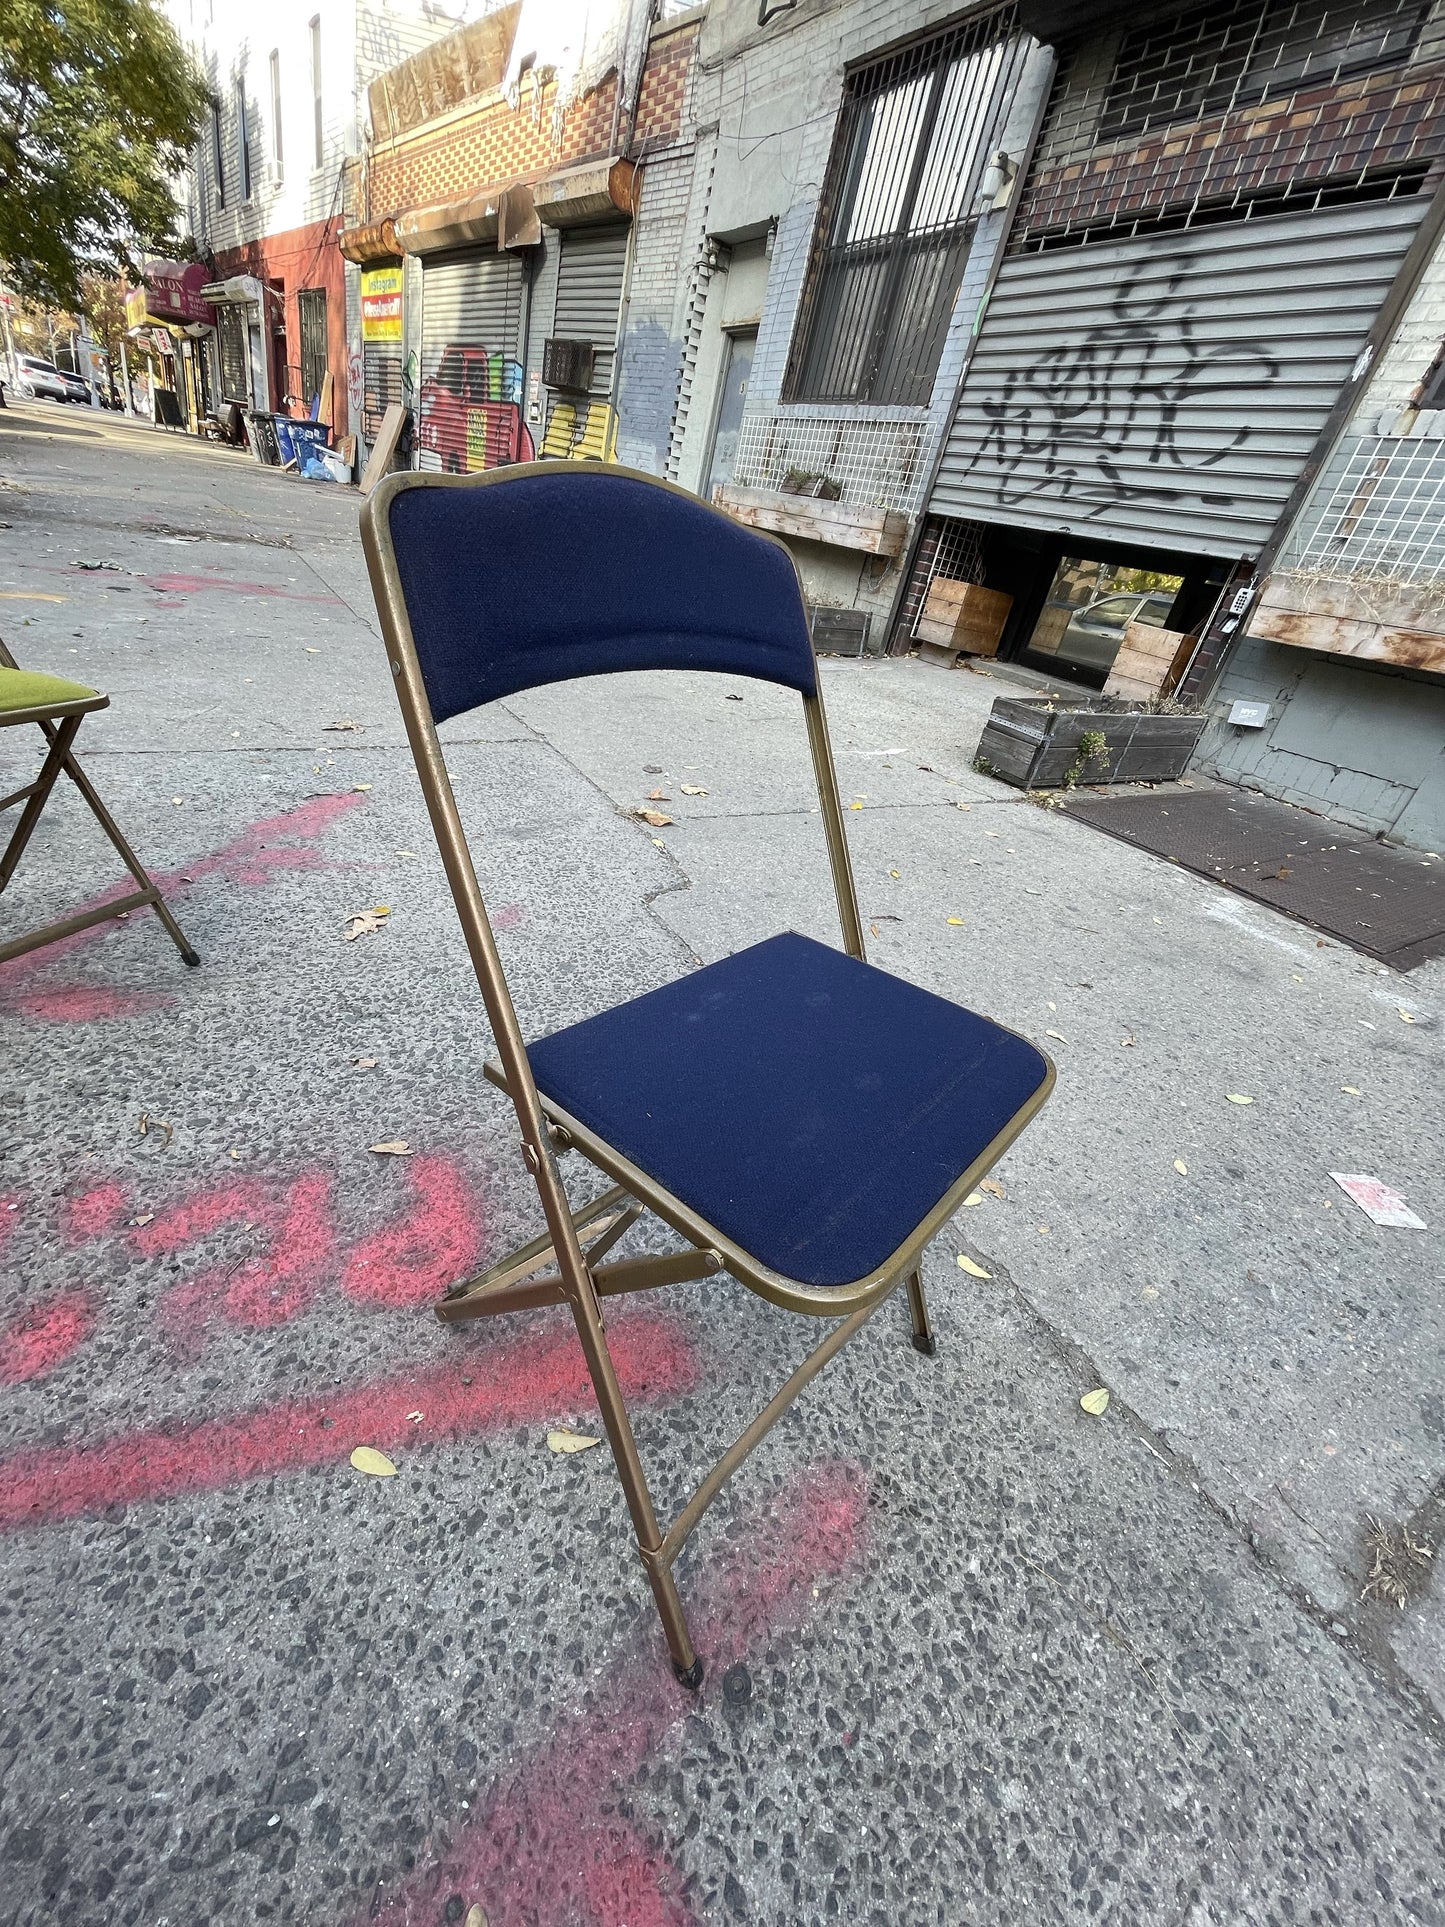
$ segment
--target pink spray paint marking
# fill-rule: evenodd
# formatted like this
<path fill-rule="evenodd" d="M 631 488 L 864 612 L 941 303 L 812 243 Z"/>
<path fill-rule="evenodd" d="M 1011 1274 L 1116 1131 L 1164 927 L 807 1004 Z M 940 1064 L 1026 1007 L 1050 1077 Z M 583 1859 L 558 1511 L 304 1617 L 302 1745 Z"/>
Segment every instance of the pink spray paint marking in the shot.
<path fill-rule="evenodd" d="M 15 1385 L 47 1374 L 70 1356 L 89 1335 L 96 1321 L 95 1307 L 87 1294 L 79 1290 L 34 1307 L 19 1315 L 0 1334 L 0 1382 Z"/>
<path fill-rule="evenodd" d="M 261 597 L 340 606 L 340 598 L 333 595 L 311 595 L 274 586 L 200 574 L 166 573 L 141 579 L 153 590 L 162 595 L 182 596 L 211 591 L 250 597 Z"/>
<path fill-rule="evenodd" d="M 474 1267 L 483 1239 L 482 1213 L 459 1166 L 449 1157 L 433 1155 L 416 1158 L 407 1165 L 406 1178 L 416 1197 L 413 1206 L 402 1218 L 365 1238 L 351 1251 L 342 1278 L 343 1289 L 359 1304 L 397 1309 L 425 1303 Z"/>
<path fill-rule="evenodd" d="M 259 1178 L 239 1179 L 207 1191 L 136 1229 L 133 1241 L 145 1257 L 172 1255 L 229 1224 L 250 1224 L 268 1235 L 270 1250 L 228 1270 L 217 1267 L 171 1288 L 161 1306 L 161 1319 L 174 1347 L 185 1357 L 194 1358 L 204 1346 L 208 1324 L 214 1315 L 249 1329 L 268 1329 L 289 1321 L 309 1305 L 332 1264 L 337 1237 L 331 1205 L 334 1181 L 328 1174 L 314 1172 L 301 1177 L 280 1193 Z"/>
<path fill-rule="evenodd" d="M 43 1525 L 122 1507 L 240 1485 L 247 1481 L 339 1464 L 360 1444 L 393 1450 L 550 1422 L 594 1408 L 590 1379 L 574 1332 L 558 1332 L 468 1351 L 465 1382 L 459 1363 L 180 1427 L 132 1432 L 104 1442 L 20 1452 L 0 1462 L 0 1531 Z M 647 1313 L 616 1320 L 608 1338 L 626 1397 L 648 1403 L 686 1394 L 699 1380 L 698 1360 L 689 1341 L 672 1322 Z"/>
<path fill-rule="evenodd" d="M 479 1903 L 492 1927 L 688 1927 L 695 1921 L 672 1860 L 618 1813 L 640 1766 L 699 1707 L 699 1700 L 675 1683 L 656 1634 L 645 1651 L 616 1666 L 587 1712 L 566 1716 L 539 1749 L 501 1781 L 455 1834 L 438 1865 L 406 1882 L 390 1903 L 364 1918 L 375 1927 L 444 1927 L 448 1902 L 460 1895 L 464 1909 Z M 733 1547 L 704 1567 L 690 1617 L 708 1668 L 701 1703 L 718 1693 L 726 1670 L 777 1634 L 800 1626 L 812 1614 L 814 1587 L 856 1568 L 866 1535 L 867 1489 L 856 1467 L 824 1462 L 791 1480 L 765 1519 L 743 1524 Z"/>
<path fill-rule="evenodd" d="M 69 1242 L 77 1243 L 109 1233 L 121 1225 L 128 1209 L 129 1193 L 125 1185 L 117 1181 L 107 1181 L 65 1201 L 61 1211 L 63 1231 Z"/>
<path fill-rule="evenodd" d="M 362 793 L 320 795 L 295 809 L 259 820 L 222 848 L 167 873 L 151 873 L 168 899 L 179 897 L 191 886 L 216 874 L 243 886 L 266 886 L 279 872 L 323 868 L 326 860 L 309 844 L 366 799 Z M 86 1022 L 141 1015 L 172 1005 L 171 994 L 86 986 L 31 986 L 32 977 L 61 958 L 115 930 L 113 922 L 92 926 L 0 966 L 0 1005 L 33 1019 L 62 1022 Z M 131 892 L 135 884 L 128 877 L 76 907 L 81 911 L 97 908 Z"/>

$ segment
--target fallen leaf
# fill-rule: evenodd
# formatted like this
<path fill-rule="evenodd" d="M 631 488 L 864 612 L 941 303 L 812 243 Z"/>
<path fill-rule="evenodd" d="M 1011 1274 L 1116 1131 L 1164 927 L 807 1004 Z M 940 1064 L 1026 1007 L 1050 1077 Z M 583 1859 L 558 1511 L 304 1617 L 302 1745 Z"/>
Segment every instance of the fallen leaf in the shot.
<path fill-rule="evenodd" d="M 406 1416 L 409 1422 L 420 1424 L 423 1421 L 424 1415 L 420 1410 L 415 1410 L 408 1413 Z"/>
<path fill-rule="evenodd" d="M 985 1201 L 983 1194 L 980 1190 L 975 1190 L 969 1194 L 964 1201 L 964 1208 L 970 1208 L 981 1206 Z"/>
<path fill-rule="evenodd" d="M 966 812 L 970 810 L 970 804 L 966 802 L 956 799 L 950 799 L 955 807 L 960 810 Z"/>
<path fill-rule="evenodd" d="M 171 800 L 172 805 L 177 806 L 182 806 L 185 800 L 182 796 L 174 796 Z"/>
<path fill-rule="evenodd" d="M 173 1127 L 171 1123 L 157 1118 L 153 1119 L 147 1114 L 141 1114 L 138 1127 L 139 1134 L 147 1135 L 152 1131 L 160 1131 L 163 1135 L 163 1149 L 167 1148 L 171 1142 Z"/>
<path fill-rule="evenodd" d="M 954 916 L 947 917 L 947 924 L 962 927 L 964 924 L 964 919 Z"/>
<path fill-rule="evenodd" d="M 408 849 L 400 849 L 394 852 L 397 857 L 406 858 L 415 858 L 417 853 L 413 852 Z"/>
<path fill-rule="evenodd" d="M 878 937 L 881 934 L 876 923 L 870 923 L 870 932 L 874 937 Z"/>
<path fill-rule="evenodd" d="M 369 1069 L 377 1067 L 378 1061 L 375 1057 L 360 1057 L 352 1061 L 356 1067 Z"/>
<path fill-rule="evenodd" d="M 744 700 L 741 694 L 728 693 L 725 699 L 727 700 L 741 702 Z"/>
<path fill-rule="evenodd" d="M 1001 1182 L 991 1177 L 981 1182 L 980 1189 L 1002 1200 L 1006 1197 L 1005 1189 Z"/>
<path fill-rule="evenodd" d="M 357 1470 L 370 1476 L 381 1477 L 397 1476 L 397 1468 L 387 1456 L 375 1448 L 367 1446 L 357 1446 L 350 1455 L 350 1463 Z"/>
<path fill-rule="evenodd" d="M 131 1226 L 137 1228 L 141 1227 L 152 1221 L 156 1214 L 149 1212 L 136 1217 L 129 1221 Z"/>
<path fill-rule="evenodd" d="M 1039 1235 L 1051 1235 L 1050 1227 L 1046 1225 L 1041 1225 L 1037 1227 Z"/>
<path fill-rule="evenodd" d="M 373 906 L 372 914 L 378 917 L 384 918 L 391 914 L 391 906 L 384 904 L 377 904 Z"/>
<path fill-rule="evenodd" d="M 1360 1090 L 1356 1087 L 1346 1085 L 1341 1087 L 1343 1093 L 1357 1096 L 1361 1095 Z"/>
<path fill-rule="evenodd" d="M 368 1147 L 371 1152 L 378 1154 L 400 1156 L 407 1156 L 414 1155 L 407 1140 L 391 1140 L 381 1142 Z"/>
<path fill-rule="evenodd" d="M 306 646 L 305 653 L 321 653 L 319 648 L 311 646 Z"/>
<path fill-rule="evenodd" d="M 1054 1029 L 1046 1029 L 1046 1035 L 1064 1043 L 1069 1041 L 1063 1034 Z"/>
<path fill-rule="evenodd" d="M 656 788 L 649 793 L 648 801 L 667 801 L 672 799 L 660 788 Z"/>
<path fill-rule="evenodd" d="M 1408 1024 L 1412 1024 L 1416 1021 L 1414 1016 L 1403 1008 L 1397 1008 L 1397 1014 L 1401 1021 Z"/>
<path fill-rule="evenodd" d="M 1237 1105 L 1250 1105 L 1255 1101 L 1251 1096 L 1235 1093 L 1229 1093 L 1226 1100 Z"/>
<path fill-rule="evenodd" d="M 705 787 L 683 784 L 681 788 L 682 794 L 690 796 L 706 796 L 709 792 Z"/>
<path fill-rule="evenodd" d="M 232 1161 L 239 1161 L 242 1155 L 240 1149 L 232 1147 L 229 1152 L 229 1156 Z"/>
<path fill-rule="evenodd" d="M 646 823 L 654 827 L 665 827 L 671 825 L 674 820 L 662 812 L 650 809 L 638 809 L 633 813 L 639 818 Z"/>
<path fill-rule="evenodd" d="M 462 1927 L 488 1927 L 488 1922 L 486 1914 L 480 1905 L 474 1905 L 469 1909 Z"/>
<path fill-rule="evenodd" d="M 1174 1159 L 1174 1168 L 1181 1176 L 1188 1176 L 1188 1167 L 1186 1162 L 1181 1158 Z"/>
<path fill-rule="evenodd" d="M 854 801 L 849 804 L 849 809 L 853 811 L 861 811 L 864 806 L 862 801 Z"/>
<path fill-rule="evenodd" d="M 970 1275 L 982 1279 L 991 1279 L 991 1273 L 975 1263 L 972 1259 L 960 1253 L 957 1257 L 957 1264 Z"/>
<path fill-rule="evenodd" d="M 1107 1410 L 1110 1400 L 1110 1393 L 1102 1387 L 1082 1395 L 1080 1402 L 1081 1408 L 1090 1415 L 1100 1416 Z"/>
<path fill-rule="evenodd" d="M 1132 1034 L 1120 1039 L 1120 1047 L 1136 1047 L 1136 1038 Z"/>
<path fill-rule="evenodd" d="M 363 935 L 375 934 L 385 927 L 385 919 L 373 911 L 352 914 L 346 921 L 346 926 L 343 933 L 343 940 L 351 942 Z"/>
<path fill-rule="evenodd" d="M 374 786 L 369 783 L 360 783 L 353 786 L 353 793 L 362 793 L 369 792 Z"/>
<path fill-rule="evenodd" d="M 1151 1285 L 1147 1285 L 1142 1288 L 1141 1295 L 1146 1299 L 1150 1300 L 1157 1299 L 1160 1294 L 1158 1288 Z"/>
<path fill-rule="evenodd" d="M 342 719 L 324 727 L 325 732 L 355 732 L 362 730 L 362 724 L 350 719 Z"/>
<path fill-rule="evenodd" d="M 583 1452 L 601 1443 L 600 1437 L 583 1434 L 566 1427 L 549 1429 L 546 1442 L 550 1450 L 559 1454 L 573 1454 Z"/>

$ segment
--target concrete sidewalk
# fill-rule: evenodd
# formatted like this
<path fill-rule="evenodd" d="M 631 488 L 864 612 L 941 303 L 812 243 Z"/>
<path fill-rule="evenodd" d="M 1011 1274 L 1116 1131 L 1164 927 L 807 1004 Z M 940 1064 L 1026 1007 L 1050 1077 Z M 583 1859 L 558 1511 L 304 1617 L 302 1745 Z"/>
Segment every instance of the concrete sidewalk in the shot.
<path fill-rule="evenodd" d="M 534 1923 L 845 1922 L 1445 1922 L 1439 1811 L 1445 1627 L 1437 1581 L 1402 1610 L 1364 1598 L 1369 1516 L 1441 1538 L 1442 964 L 1403 978 L 973 773 L 971 751 L 1000 680 L 902 662 L 828 665 L 826 693 L 873 959 L 1037 1037 L 1060 1063 L 1058 1094 L 999 1171 L 1003 1186 L 934 1245 L 927 1270 L 940 1356 L 918 1359 L 890 1310 L 829 1368 L 715 1508 L 682 1569 L 710 1674 L 699 1702 L 673 1689 L 608 1454 L 550 1455 L 546 1426 L 591 1418 L 579 1357 L 559 1314 L 448 1333 L 425 1309 L 437 1287 L 537 1228 L 504 1102 L 479 1077 L 489 1041 L 374 634 L 351 492 L 262 472 L 245 457 L 37 403 L 0 415 L 0 631 L 24 663 L 97 682 L 114 700 L 80 735 L 91 773 L 171 898 L 204 964 L 189 973 L 146 919 L 0 968 L 0 1342 L 5 1720 L 0 1730 L 0 1920 L 174 1923 L 274 1920 Z M 453 769 L 527 1028 L 554 1028 L 784 926 L 835 936 L 796 700 L 758 685 L 676 675 L 538 691 L 447 726 Z M 753 1412 L 811 1335 L 725 1280 L 630 1304 L 611 1324 L 663 1509 Z M 4 897 L 6 935 L 109 885 L 115 868 L 93 825 L 65 798 Z M 1366 1171 L 1403 1191 L 1430 1231 L 1375 1229 L 1328 1173 Z M 390 1452 L 400 1476 L 371 1482 L 347 1464 L 359 1442 Z M 390 905 L 381 934 L 343 941 L 348 913 Z M 673 825 L 651 831 L 630 814 L 660 787 Z M 0 736 L 0 789 L 25 767 L 12 731 Z M 1077 1403 L 1096 1384 L 1113 1394 L 1102 1421 Z M 747 1698 L 722 1695 L 730 1664 L 746 1667 Z"/>

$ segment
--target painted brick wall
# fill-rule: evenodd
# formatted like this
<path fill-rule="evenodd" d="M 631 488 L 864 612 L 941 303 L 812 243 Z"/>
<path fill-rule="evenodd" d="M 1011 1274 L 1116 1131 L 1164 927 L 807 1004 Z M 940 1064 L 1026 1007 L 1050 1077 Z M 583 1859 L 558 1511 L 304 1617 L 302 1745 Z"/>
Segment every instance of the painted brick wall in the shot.
<path fill-rule="evenodd" d="M 548 81 L 537 102 L 529 87 L 515 110 L 499 92 L 484 96 L 467 111 L 377 146 L 367 174 L 368 220 L 460 198 L 492 182 L 539 177 L 559 167 L 602 157 L 609 151 L 613 129 L 616 82 L 612 75 L 598 89 L 573 104 L 564 116 L 560 141 L 553 140 L 555 87 Z M 650 48 L 640 93 L 634 150 L 645 160 L 651 150 L 675 144 L 681 130 L 689 70 L 697 37 L 696 26 L 655 38 Z"/>
<path fill-rule="evenodd" d="M 648 162 L 644 173 L 642 197 L 634 234 L 632 271 L 618 385 L 619 460 L 656 475 L 664 471 L 681 377 L 684 346 L 680 297 L 699 236 L 689 234 L 694 152 L 690 144 Z"/>

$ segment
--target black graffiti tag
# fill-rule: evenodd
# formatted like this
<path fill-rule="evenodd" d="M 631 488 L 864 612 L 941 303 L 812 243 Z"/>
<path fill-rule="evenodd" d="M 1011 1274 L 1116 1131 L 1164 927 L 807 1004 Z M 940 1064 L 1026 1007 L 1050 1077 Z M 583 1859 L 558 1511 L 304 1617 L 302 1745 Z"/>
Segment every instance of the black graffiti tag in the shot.
<path fill-rule="evenodd" d="M 1207 488 L 1208 473 L 1249 441 L 1253 428 L 1241 418 L 1251 394 L 1274 383 L 1281 369 L 1264 342 L 1244 339 L 1200 340 L 1196 324 L 1197 299 L 1179 299 L 1178 288 L 1195 259 L 1180 254 L 1155 264 L 1148 276 L 1116 291 L 1108 320 L 1040 355 L 1028 368 L 1007 373 L 1000 394 L 980 400 L 988 426 L 970 467 L 996 469 L 995 499 L 1006 508 L 1042 495 L 1081 508 L 1091 517 L 1131 501 L 1178 502 L 1190 497 L 1214 506 L 1228 506 L 1231 495 Z M 1207 404 L 1228 396 L 1235 405 L 1219 414 Z"/>

